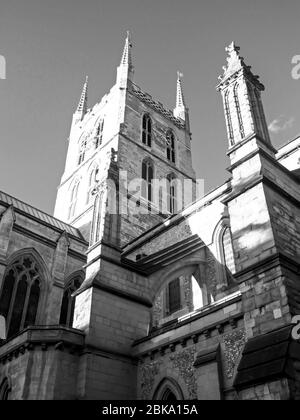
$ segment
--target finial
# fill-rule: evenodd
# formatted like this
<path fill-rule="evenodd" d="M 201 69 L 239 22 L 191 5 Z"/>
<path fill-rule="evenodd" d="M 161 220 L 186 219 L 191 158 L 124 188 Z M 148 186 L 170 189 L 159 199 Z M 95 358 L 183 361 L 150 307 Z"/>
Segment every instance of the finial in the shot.
<path fill-rule="evenodd" d="M 244 61 L 244 58 L 240 56 L 240 47 L 233 41 L 230 45 L 225 48 L 225 50 L 228 54 L 227 61 L 227 65 L 223 67 L 223 75 L 219 76 L 219 79 L 221 83 L 232 76 L 234 74 L 239 71 L 239 70 L 244 69 L 248 72 L 250 72 L 251 67 L 246 65 Z"/>
<path fill-rule="evenodd" d="M 239 55 L 240 47 L 236 45 L 234 41 L 231 44 L 225 48 L 225 51 L 229 53 L 229 54 L 233 54 L 231 53 L 235 52 Z"/>
<path fill-rule="evenodd" d="M 186 127 L 189 127 L 189 122 L 188 109 L 186 106 L 183 92 L 183 88 L 182 81 L 183 75 L 181 72 L 177 71 L 177 83 L 176 102 L 176 106 L 173 112 L 174 116 L 181 119 L 185 121 Z"/>
<path fill-rule="evenodd" d="M 219 76 L 219 83 L 216 90 L 222 90 L 222 86 L 224 86 L 224 83 L 230 79 L 235 75 L 237 75 L 242 72 L 246 75 L 249 80 L 251 80 L 260 91 L 264 91 L 264 86 L 259 80 L 259 76 L 253 74 L 251 70 L 251 66 L 246 65 L 244 59 L 240 54 L 240 47 L 233 41 L 230 45 L 225 48 L 225 50 L 228 54 L 227 61 L 227 65 L 223 67 L 223 75 Z"/>

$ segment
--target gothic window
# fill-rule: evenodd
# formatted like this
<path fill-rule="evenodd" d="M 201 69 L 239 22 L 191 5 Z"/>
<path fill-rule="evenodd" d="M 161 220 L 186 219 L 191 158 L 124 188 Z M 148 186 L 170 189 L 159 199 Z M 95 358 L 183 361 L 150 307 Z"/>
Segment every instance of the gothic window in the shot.
<path fill-rule="evenodd" d="M 7 378 L 5 378 L 2 382 L 1 386 L 0 387 L 0 400 L 8 400 L 9 398 L 10 388 L 9 383 Z"/>
<path fill-rule="evenodd" d="M 77 290 L 78 290 L 81 285 L 82 282 L 80 278 L 74 278 L 68 285 L 68 286 L 64 292 L 61 309 L 60 315 L 60 319 L 59 324 L 62 325 L 69 327 L 72 327 L 73 323 L 75 304 L 75 298 L 71 295 Z"/>
<path fill-rule="evenodd" d="M 233 273 L 235 272 L 235 268 L 234 255 L 232 242 L 231 231 L 229 227 L 226 227 L 223 233 L 222 238 L 222 244 L 223 250 L 224 262 L 228 269 Z"/>
<path fill-rule="evenodd" d="M 100 191 L 95 198 L 94 205 L 93 219 L 92 226 L 90 236 L 90 246 L 91 246 L 98 242 L 101 236 L 101 227 L 102 211 L 103 197 L 104 193 Z"/>
<path fill-rule="evenodd" d="M 259 134 L 261 134 L 259 119 L 258 110 L 258 105 L 256 101 L 256 99 L 252 86 L 249 84 L 247 84 L 248 92 L 249 92 L 250 108 L 252 113 L 254 125 L 252 127 L 254 131 L 258 130 Z"/>
<path fill-rule="evenodd" d="M 176 312 L 181 309 L 181 296 L 180 279 L 178 278 L 169 283 L 168 285 L 167 292 L 167 309 L 168 315 L 170 315 Z"/>
<path fill-rule="evenodd" d="M 104 119 L 102 119 L 99 124 L 97 128 L 97 130 L 95 140 L 95 149 L 96 149 L 102 144 L 103 134 L 104 123 Z"/>
<path fill-rule="evenodd" d="M 243 139 L 245 136 L 244 126 L 242 116 L 239 98 L 238 94 L 239 88 L 240 90 L 240 85 L 237 83 L 234 88 L 234 97 L 236 110 L 239 126 L 239 130 L 241 138 Z"/>
<path fill-rule="evenodd" d="M 261 133 L 264 137 L 264 139 L 268 139 L 268 130 L 266 126 L 266 122 L 265 115 L 263 107 L 261 100 L 260 92 L 256 89 L 254 90 L 256 100 L 258 117 L 258 125 L 260 128 Z"/>
<path fill-rule="evenodd" d="M 79 185 L 79 181 L 76 181 L 71 191 L 70 203 L 69 208 L 68 218 L 70 219 L 75 216 L 76 206 L 77 202 Z"/>
<path fill-rule="evenodd" d="M 167 158 L 170 162 L 175 163 L 175 137 L 174 133 L 170 130 L 169 129 L 166 135 L 167 156 Z"/>
<path fill-rule="evenodd" d="M 148 159 L 147 159 L 143 161 L 142 166 L 142 178 L 143 182 L 142 189 L 142 197 L 149 201 L 152 201 L 152 184 L 154 176 L 154 170 L 152 161 Z"/>
<path fill-rule="evenodd" d="M 149 115 L 147 114 L 145 114 L 142 119 L 142 142 L 149 147 L 151 147 L 152 139 L 152 121 Z"/>
<path fill-rule="evenodd" d="M 90 173 L 88 186 L 88 190 L 87 195 L 86 204 L 89 204 L 91 201 L 92 197 L 92 193 L 96 183 L 98 181 L 99 169 L 97 166 L 95 169 L 94 167 Z"/>
<path fill-rule="evenodd" d="M 231 115 L 229 103 L 229 96 L 230 92 L 228 89 L 227 91 L 224 98 L 224 103 L 226 119 L 228 130 L 228 131 L 230 146 L 233 146 L 234 144 L 234 136 L 233 132 Z"/>
<path fill-rule="evenodd" d="M 176 212 L 176 179 L 174 175 L 168 175 L 167 180 L 167 206 L 168 210 L 171 214 L 175 214 Z"/>
<path fill-rule="evenodd" d="M 87 145 L 87 140 L 86 140 L 82 141 L 82 142 L 80 146 L 78 160 L 78 165 L 82 164 L 85 158 L 86 149 Z"/>
<path fill-rule="evenodd" d="M 35 325 L 40 297 L 40 290 L 41 284 L 39 271 L 36 265 L 30 257 L 25 257 L 15 262 L 9 269 L 5 277 L 0 300 L 0 313 L 6 320 L 7 338 L 9 338 L 28 326 Z"/>
<path fill-rule="evenodd" d="M 162 400 L 171 401 L 180 400 L 184 400 L 184 396 L 181 389 L 178 384 L 177 382 L 170 378 L 166 378 L 161 381 L 156 390 L 153 396 L 153 400 L 157 400 L 161 401 Z"/>

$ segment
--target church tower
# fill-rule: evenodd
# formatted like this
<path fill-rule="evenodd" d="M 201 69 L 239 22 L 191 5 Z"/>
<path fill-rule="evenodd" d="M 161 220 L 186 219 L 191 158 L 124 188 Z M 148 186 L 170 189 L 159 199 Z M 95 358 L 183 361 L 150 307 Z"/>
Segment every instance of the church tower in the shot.
<path fill-rule="evenodd" d="M 168 216 L 181 210 L 183 206 L 190 203 L 194 197 L 190 184 L 194 185 L 195 179 L 191 157 L 191 140 L 188 109 L 184 100 L 181 76 L 178 73 L 176 106 L 173 113 L 136 85 L 133 81 L 134 72 L 132 56 L 132 45 L 129 32 L 127 34 L 122 57 L 117 70 L 116 82 L 108 94 L 103 97 L 101 101 L 92 108 L 88 110 L 88 78 L 85 82 L 78 106 L 73 116 L 65 168 L 58 191 L 54 216 L 81 229 L 84 236 L 93 243 L 100 233 L 95 234 L 95 229 L 99 229 L 99 220 L 95 216 L 98 200 L 95 193 L 104 189 L 99 187 L 108 180 L 112 192 L 107 196 L 111 203 L 106 203 L 114 213 L 118 213 L 118 237 L 113 239 L 114 245 L 123 246 Z M 113 183 L 110 178 L 113 170 Z M 92 226 L 93 219 L 96 224 Z"/>
<path fill-rule="evenodd" d="M 65 170 L 58 191 L 55 216 L 80 229 L 89 242 L 85 272 L 85 280 L 76 293 L 76 298 L 73 327 L 85 332 L 88 347 L 101 349 L 101 354 L 83 355 L 80 359 L 80 372 L 86 372 L 85 377 L 79 379 L 83 384 L 82 395 L 93 395 L 93 382 L 92 371 L 98 364 L 100 370 L 108 368 L 113 370 L 119 389 L 115 389 L 112 394 L 118 397 L 122 395 L 132 399 L 135 394 L 136 367 L 131 358 L 133 340 L 147 335 L 151 316 L 150 310 L 152 306 L 146 286 L 146 279 L 138 274 L 132 275 L 122 258 L 122 247 L 171 215 L 180 211 L 184 204 L 190 204 L 194 198 L 195 173 L 192 168 L 191 149 L 191 138 L 188 111 L 184 98 L 181 77 L 177 80 L 177 98 L 175 110 L 171 111 L 135 84 L 133 80 L 132 43 L 128 32 L 121 60 L 117 72 L 116 83 L 107 95 L 91 109 L 87 109 L 87 80 L 84 86 L 80 101 L 73 118 Z M 105 379 L 99 374 L 96 380 L 105 386 Z"/>

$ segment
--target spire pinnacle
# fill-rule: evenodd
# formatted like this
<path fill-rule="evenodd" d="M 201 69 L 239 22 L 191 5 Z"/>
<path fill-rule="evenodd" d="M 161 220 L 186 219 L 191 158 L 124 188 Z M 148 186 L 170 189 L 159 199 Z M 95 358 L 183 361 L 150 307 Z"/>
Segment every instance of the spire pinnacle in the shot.
<path fill-rule="evenodd" d="M 189 126 L 188 109 L 186 105 L 183 93 L 183 84 L 182 82 L 183 74 L 178 71 L 177 74 L 177 83 L 176 102 L 176 106 L 173 113 L 176 118 L 180 118 L 187 123 L 185 124 Z"/>
<path fill-rule="evenodd" d="M 185 108 L 185 102 L 183 93 L 183 89 L 182 82 L 183 74 L 178 71 L 177 74 L 177 87 L 176 104 L 176 108 Z"/>
<path fill-rule="evenodd" d="M 86 79 L 83 88 L 79 103 L 78 104 L 76 112 L 79 113 L 83 114 L 84 116 L 87 111 L 87 104 L 88 96 L 87 98 L 88 86 L 88 76 L 86 76 Z"/>
<path fill-rule="evenodd" d="M 133 79 L 134 69 L 132 63 L 132 59 L 131 50 L 132 46 L 130 33 L 131 32 L 127 31 L 127 34 L 124 48 L 120 64 L 117 71 L 117 83 L 124 88 L 128 85 L 127 84 L 128 80 L 132 80 Z"/>
<path fill-rule="evenodd" d="M 132 67 L 132 60 L 131 51 L 132 45 L 131 40 L 131 36 L 129 31 L 127 31 L 127 35 L 126 37 L 125 44 L 121 61 L 121 66 L 127 66 Z"/>

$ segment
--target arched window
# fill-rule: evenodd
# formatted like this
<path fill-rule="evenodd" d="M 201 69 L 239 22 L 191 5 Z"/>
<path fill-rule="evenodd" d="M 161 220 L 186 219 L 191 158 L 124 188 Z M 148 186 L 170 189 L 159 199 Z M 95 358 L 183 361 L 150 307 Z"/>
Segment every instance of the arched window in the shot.
<path fill-rule="evenodd" d="M 146 114 L 143 116 L 142 123 L 142 142 L 149 147 L 151 147 L 152 137 L 152 121 L 148 114 Z"/>
<path fill-rule="evenodd" d="M 226 227 L 223 233 L 222 238 L 222 246 L 223 250 L 224 262 L 227 267 L 231 273 L 235 273 L 235 265 L 233 247 L 232 242 L 231 231 L 229 227 Z"/>
<path fill-rule="evenodd" d="M 230 108 L 229 101 L 230 90 L 228 89 L 224 97 L 224 106 L 225 110 L 226 120 L 228 131 L 229 143 L 230 141 L 230 146 L 233 146 L 234 144 L 234 136 L 232 124 L 231 112 Z"/>
<path fill-rule="evenodd" d="M 72 188 L 71 193 L 69 209 L 68 218 L 71 219 L 75 214 L 77 202 L 79 185 L 79 181 L 76 181 Z"/>
<path fill-rule="evenodd" d="M 102 219 L 103 203 L 104 192 L 102 191 L 96 195 L 94 202 L 93 220 L 90 235 L 90 246 L 92 246 L 98 242 L 102 235 L 101 229 L 102 229 L 101 223 Z"/>
<path fill-rule="evenodd" d="M 59 325 L 63 325 L 68 327 L 72 327 L 73 323 L 74 312 L 75 306 L 75 298 L 72 297 L 72 294 L 77 290 L 78 290 L 81 285 L 82 281 L 81 278 L 76 277 L 78 278 L 73 279 L 68 285 L 64 293 L 62 302 Z"/>
<path fill-rule="evenodd" d="M 8 400 L 9 398 L 10 389 L 9 382 L 7 378 L 5 378 L 2 382 L 0 386 L 0 400 Z"/>
<path fill-rule="evenodd" d="M 175 163 L 175 136 L 173 132 L 174 131 L 168 130 L 167 134 L 166 135 L 167 156 L 167 158 L 170 162 Z"/>
<path fill-rule="evenodd" d="M 96 167 L 92 169 L 89 176 L 88 190 L 87 195 L 86 204 L 88 204 L 91 202 L 92 196 L 92 192 L 94 188 L 97 181 L 98 181 L 99 169 L 100 168 Z"/>
<path fill-rule="evenodd" d="M 167 315 L 170 315 L 180 310 L 181 308 L 181 294 L 180 279 L 178 278 L 169 283 L 168 285 L 167 292 Z"/>
<path fill-rule="evenodd" d="M 174 379 L 170 378 L 166 378 L 161 381 L 153 395 L 153 400 L 167 400 L 171 401 L 180 400 L 184 400 L 184 396 L 181 389 L 178 384 Z"/>
<path fill-rule="evenodd" d="M 245 136 L 245 134 L 243 120 L 242 116 L 240 103 L 239 96 L 239 91 L 240 87 L 239 83 L 235 83 L 237 84 L 234 87 L 234 97 L 236 110 L 239 127 L 239 130 L 241 138 L 242 140 Z"/>
<path fill-rule="evenodd" d="M 149 201 L 152 201 L 152 183 L 154 176 L 154 170 L 152 161 L 148 159 L 147 159 L 143 161 L 142 166 L 142 178 L 143 182 L 142 189 L 142 197 Z"/>
<path fill-rule="evenodd" d="M 96 149 L 102 144 L 103 134 L 104 123 L 104 119 L 101 119 L 99 124 L 97 128 L 95 140 L 95 149 Z"/>
<path fill-rule="evenodd" d="M 176 179 L 174 175 L 168 175 L 167 178 L 167 208 L 170 213 L 175 214 L 177 209 L 176 202 Z"/>
<path fill-rule="evenodd" d="M 83 140 L 85 141 L 82 141 L 79 149 L 78 164 L 79 165 L 84 162 L 86 150 L 87 144 L 87 140 Z"/>
<path fill-rule="evenodd" d="M 6 320 L 7 338 L 9 338 L 28 326 L 35 325 L 39 304 L 41 283 L 39 270 L 34 261 L 29 257 L 23 257 L 12 265 L 9 269 L 5 277 L 0 300 L 0 313 Z"/>

